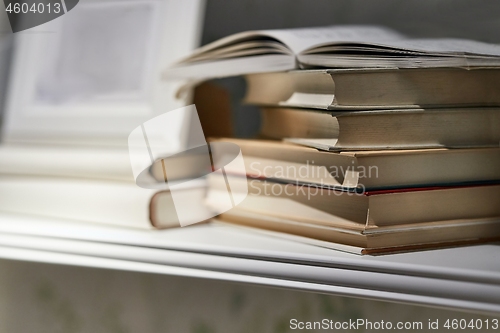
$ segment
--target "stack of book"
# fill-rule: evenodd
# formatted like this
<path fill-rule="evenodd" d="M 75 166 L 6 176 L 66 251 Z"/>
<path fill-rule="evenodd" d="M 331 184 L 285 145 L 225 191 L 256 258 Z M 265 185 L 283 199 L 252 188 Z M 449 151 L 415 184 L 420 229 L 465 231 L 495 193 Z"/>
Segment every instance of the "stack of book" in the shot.
<path fill-rule="evenodd" d="M 239 144 L 245 161 L 246 175 L 238 174 L 238 170 L 225 170 L 234 178 L 232 182 L 247 183 L 249 194 L 241 204 L 219 216 L 219 220 L 306 242 L 363 254 L 373 254 L 476 243 L 500 239 L 500 58 L 500 46 L 471 41 L 440 39 L 427 40 L 409 39 L 395 32 L 376 27 L 328 27 L 324 28 L 249 32 L 231 36 L 203 47 L 167 71 L 165 77 L 201 80 L 224 76 L 244 75 L 248 82 L 246 102 L 260 106 L 262 111 L 261 138 L 257 140 L 217 139 Z M 218 210 L 227 188 L 219 188 L 224 182 L 209 178 L 208 206 Z"/>
<path fill-rule="evenodd" d="M 178 227 L 179 223 L 170 192 L 151 188 L 142 188 L 136 185 L 131 171 L 128 149 L 116 148 L 72 147 L 12 144 L 1 144 L 0 149 L 0 212 L 55 218 L 67 221 L 84 222 L 130 228 L 147 229 Z M 195 184 L 186 184 L 183 193 L 193 202 L 202 201 L 205 195 L 205 183 L 201 181 Z M 174 185 L 176 178 L 182 178 L 183 174 L 171 174 Z M 204 211 L 196 211 L 194 215 L 204 216 Z M 183 171 L 193 174 L 193 168 Z"/>

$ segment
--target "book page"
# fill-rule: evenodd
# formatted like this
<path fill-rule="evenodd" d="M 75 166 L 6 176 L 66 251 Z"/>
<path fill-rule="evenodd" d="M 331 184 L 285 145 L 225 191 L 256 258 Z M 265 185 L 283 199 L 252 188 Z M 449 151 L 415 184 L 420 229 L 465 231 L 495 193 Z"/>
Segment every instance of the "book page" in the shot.
<path fill-rule="evenodd" d="M 336 26 L 309 28 L 302 28 L 274 30 L 263 30 L 240 32 L 215 41 L 199 48 L 187 57 L 178 61 L 178 63 L 183 63 L 188 62 L 204 54 L 208 54 L 212 55 L 215 50 L 230 48 L 236 45 L 249 42 L 260 43 L 265 43 L 265 39 L 271 38 L 281 43 L 295 55 L 309 48 L 327 43 L 348 42 L 356 42 L 373 43 L 381 41 L 405 38 L 404 36 L 392 30 L 386 28 L 374 26 L 365 26 L 347 25 L 345 26 Z"/>
<path fill-rule="evenodd" d="M 386 41 L 393 41 L 404 40 L 404 36 L 392 30 L 386 28 L 374 26 L 336 26 L 313 28 L 287 29 L 285 30 L 264 30 L 257 33 L 275 38 L 281 41 L 290 48 L 293 53 L 297 54 L 307 49 L 327 43 L 332 44 L 344 42 L 347 43 L 380 43 Z"/>
<path fill-rule="evenodd" d="M 473 54 L 487 56 L 500 56 L 500 45 L 494 44 L 490 44 L 477 41 L 460 39 L 402 39 L 398 40 L 393 40 L 382 43 L 382 45 L 406 50 L 417 51 L 436 54 L 450 54 L 454 55 L 465 54 Z"/>

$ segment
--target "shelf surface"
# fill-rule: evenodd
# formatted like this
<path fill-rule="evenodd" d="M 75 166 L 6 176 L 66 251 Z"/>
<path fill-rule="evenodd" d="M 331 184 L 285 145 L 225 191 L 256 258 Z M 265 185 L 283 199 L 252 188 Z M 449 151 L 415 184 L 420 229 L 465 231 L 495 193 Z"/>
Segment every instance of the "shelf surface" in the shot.
<path fill-rule="evenodd" d="M 500 314 L 500 244 L 491 244 L 379 256 L 362 256 L 300 243 L 225 225 L 211 224 L 201 224 L 189 227 L 158 231 L 150 231 L 120 228 L 9 214 L 0 214 L 0 258 L 136 271 L 214 279 L 298 289 L 347 296 L 401 302 Z"/>

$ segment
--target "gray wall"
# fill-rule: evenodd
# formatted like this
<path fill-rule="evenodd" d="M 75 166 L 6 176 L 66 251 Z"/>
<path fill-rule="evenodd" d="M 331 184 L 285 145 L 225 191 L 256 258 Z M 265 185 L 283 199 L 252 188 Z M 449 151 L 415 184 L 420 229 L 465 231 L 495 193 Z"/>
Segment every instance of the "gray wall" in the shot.
<path fill-rule="evenodd" d="M 385 25 L 410 35 L 425 37 L 457 37 L 477 39 L 483 41 L 500 43 L 500 1 L 490 0 L 370 0 L 239 0 L 235 1 L 219 0 L 207 0 L 207 4 L 203 39 L 203 43 L 207 43 L 229 34 L 252 29 L 267 29 L 314 26 L 341 24 L 376 24 Z"/>

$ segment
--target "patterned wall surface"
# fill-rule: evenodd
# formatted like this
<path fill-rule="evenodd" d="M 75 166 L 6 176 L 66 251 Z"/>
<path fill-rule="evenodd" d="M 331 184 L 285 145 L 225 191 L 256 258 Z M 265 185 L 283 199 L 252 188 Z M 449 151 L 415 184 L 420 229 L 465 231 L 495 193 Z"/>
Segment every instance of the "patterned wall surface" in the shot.
<path fill-rule="evenodd" d="M 341 321 L 360 318 L 372 321 L 422 321 L 425 326 L 430 318 L 433 322 L 438 318 L 442 324 L 446 318 L 468 319 L 478 318 L 485 319 L 489 317 L 475 314 L 384 302 L 364 300 L 257 286 L 198 279 L 129 272 L 24 262 L 0 260 L 0 332 L 74 333 L 79 332 L 98 333 L 102 332 L 121 333 L 135 332 L 148 333 L 168 332 L 177 333 L 276 333 L 300 331 L 290 329 L 290 319 L 306 322 L 326 319 Z M 316 329 L 306 332 L 321 332 Z M 360 328 L 357 332 L 368 331 Z M 415 330 L 421 332 L 428 330 Z"/>

